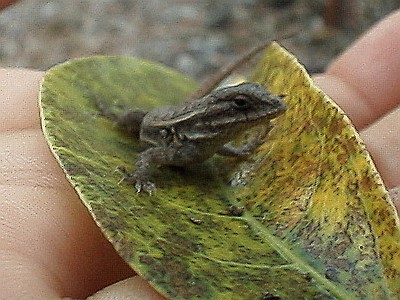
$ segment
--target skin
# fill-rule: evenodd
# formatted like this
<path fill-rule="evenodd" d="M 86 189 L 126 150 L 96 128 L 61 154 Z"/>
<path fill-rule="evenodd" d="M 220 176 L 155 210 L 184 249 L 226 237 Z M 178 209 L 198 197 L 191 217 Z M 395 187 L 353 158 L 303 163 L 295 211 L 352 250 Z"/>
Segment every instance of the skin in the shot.
<path fill-rule="evenodd" d="M 1 179 L 0 192 L 0 287 L 2 299 L 60 299 L 64 297 L 83 298 L 113 283 L 133 275 L 131 271 L 119 257 L 97 228 L 66 179 L 49 150 L 40 129 L 37 101 L 40 80 L 44 73 L 29 70 L 0 69 L 0 175 Z M 324 74 L 315 77 L 316 83 L 342 106 L 355 123 L 366 143 L 387 186 L 391 188 L 400 187 L 400 125 L 398 121 L 400 117 L 400 50 L 400 40 L 394 38 L 400 31 L 400 11 L 397 11 L 380 23 L 334 62 Z M 127 283 L 114 286 L 114 291 L 109 291 L 108 299 L 127 299 L 127 294 L 134 299 L 163 299 L 138 277 L 134 277 Z M 395 203 L 399 208 L 400 200 L 396 198 Z M 98 296 L 90 299 L 102 299 Z"/>
<path fill-rule="evenodd" d="M 14 0 L 0 0 L 0 9 L 2 9 L 10 5 L 16 1 Z"/>

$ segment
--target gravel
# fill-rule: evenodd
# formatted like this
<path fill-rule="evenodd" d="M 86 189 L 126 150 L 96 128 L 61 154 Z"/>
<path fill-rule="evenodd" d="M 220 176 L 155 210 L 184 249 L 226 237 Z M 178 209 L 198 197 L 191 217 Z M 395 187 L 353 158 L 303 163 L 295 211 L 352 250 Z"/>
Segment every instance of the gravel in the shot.
<path fill-rule="evenodd" d="M 366 28 L 398 5 L 398 1 L 378 1 L 386 3 L 385 10 L 369 14 L 369 20 L 363 19 L 351 28 L 347 27 L 333 29 L 323 25 L 324 1 L 221 0 L 217 1 L 149 0 L 144 1 L 126 0 L 97 0 L 75 1 L 55 0 L 51 1 L 31 0 L 22 1 L 0 12 L 0 66 L 23 67 L 44 70 L 56 64 L 72 58 L 102 54 L 111 55 L 131 55 L 153 60 L 163 63 L 178 69 L 190 76 L 199 79 L 213 72 L 250 47 L 270 38 L 287 29 L 298 27 L 303 29 L 299 35 L 284 43 L 287 48 L 296 54 L 309 70 L 313 72 L 323 70 L 329 62 L 345 48 Z M 375 8 L 371 5 L 367 7 L 366 1 L 361 1 L 364 5 L 358 10 Z M 329 11 L 334 15 L 339 12 Z"/>

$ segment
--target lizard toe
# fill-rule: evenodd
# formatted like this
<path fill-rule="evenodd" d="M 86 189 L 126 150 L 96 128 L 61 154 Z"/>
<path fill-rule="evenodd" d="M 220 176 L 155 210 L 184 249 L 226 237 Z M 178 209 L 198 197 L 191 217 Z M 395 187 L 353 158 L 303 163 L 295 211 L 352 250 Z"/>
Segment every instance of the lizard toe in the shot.
<path fill-rule="evenodd" d="M 149 181 L 136 181 L 135 186 L 137 193 L 141 193 L 139 192 L 143 191 L 147 192 L 150 196 L 155 193 L 156 188 L 155 184 Z"/>

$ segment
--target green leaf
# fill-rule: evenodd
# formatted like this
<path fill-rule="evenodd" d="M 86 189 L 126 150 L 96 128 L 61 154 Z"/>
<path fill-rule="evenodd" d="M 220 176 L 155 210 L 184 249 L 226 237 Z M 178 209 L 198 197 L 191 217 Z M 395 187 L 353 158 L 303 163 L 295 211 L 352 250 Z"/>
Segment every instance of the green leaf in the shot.
<path fill-rule="evenodd" d="M 158 185 L 155 195 L 137 194 L 132 184 L 117 184 L 122 176 L 115 168 L 123 166 L 132 171 L 136 156 L 141 150 L 137 140 L 123 133 L 99 113 L 94 100 L 99 97 L 117 114 L 123 113 L 121 107 L 151 109 L 159 105 L 172 104 L 184 100 L 195 87 L 194 83 L 175 72 L 156 64 L 129 57 L 95 57 L 68 62 L 48 70 L 41 87 L 41 113 L 44 133 L 55 156 L 100 228 L 126 262 L 166 297 L 174 299 L 398 299 L 400 295 L 399 220 L 380 178 L 358 135 L 343 112 L 316 87 L 296 59 L 276 44 L 271 44 L 259 65 L 254 79 L 266 85 L 274 93 L 287 95 L 288 112 L 277 119 L 268 140 L 249 161 L 241 163 L 231 159 L 216 157 L 203 164 L 182 169 L 164 167 L 154 174 L 153 181 Z"/>

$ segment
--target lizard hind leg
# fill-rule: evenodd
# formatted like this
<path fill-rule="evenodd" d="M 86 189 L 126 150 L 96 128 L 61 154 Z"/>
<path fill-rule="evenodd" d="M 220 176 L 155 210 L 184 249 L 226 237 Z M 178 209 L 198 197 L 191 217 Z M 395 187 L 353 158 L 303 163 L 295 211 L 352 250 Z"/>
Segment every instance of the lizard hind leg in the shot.
<path fill-rule="evenodd" d="M 132 109 L 126 112 L 119 117 L 116 121 L 117 126 L 119 127 L 130 135 L 132 136 L 139 137 L 140 130 L 142 121 L 144 117 L 146 114 L 146 112 L 137 109 L 137 110 Z"/>
<path fill-rule="evenodd" d="M 94 96 L 95 103 L 101 115 L 112 121 L 122 130 L 132 136 L 139 138 L 140 129 L 142 121 L 147 112 L 137 109 L 127 109 L 119 105 L 113 105 L 107 104 L 102 98 L 98 96 Z"/>

